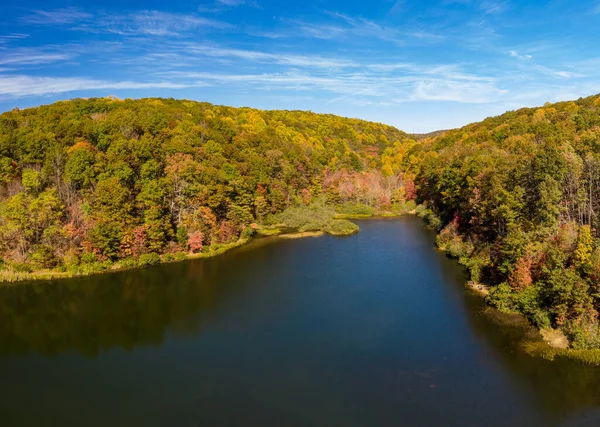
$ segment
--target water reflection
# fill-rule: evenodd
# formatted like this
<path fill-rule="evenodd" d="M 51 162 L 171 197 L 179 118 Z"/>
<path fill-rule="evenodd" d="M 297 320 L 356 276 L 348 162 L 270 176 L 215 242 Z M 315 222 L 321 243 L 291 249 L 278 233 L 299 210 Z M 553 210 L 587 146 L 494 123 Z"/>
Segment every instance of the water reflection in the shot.
<path fill-rule="evenodd" d="M 106 275 L 64 280 L 48 283 L 39 282 L 28 285 L 18 285 L 0 289 L 0 353 L 13 354 L 33 352 L 45 355 L 55 355 L 74 349 L 86 356 L 96 356 L 102 351 L 117 347 L 129 350 L 138 346 L 161 345 L 167 331 L 181 335 L 194 335 L 199 333 L 204 322 L 212 317 L 229 295 L 238 291 L 245 282 L 241 281 L 230 286 L 219 285 L 217 278 L 223 263 L 222 259 L 198 260 Z"/>

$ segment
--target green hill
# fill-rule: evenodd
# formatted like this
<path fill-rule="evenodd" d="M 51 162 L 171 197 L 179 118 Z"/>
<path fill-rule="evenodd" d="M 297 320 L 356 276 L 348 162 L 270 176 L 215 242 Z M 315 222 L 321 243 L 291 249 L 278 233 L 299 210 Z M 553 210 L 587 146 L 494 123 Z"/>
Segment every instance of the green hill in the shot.
<path fill-rule="evenodd" d="M 153 263 L 192 253 L 214 253 L 253 234 L 259 223 L 278 221 L 272 216 L 290 207 L 308 207 L 300 214 L 317 217 L 303 221 L 303 228 L 354 232 L 353 226 L 342 222 L 328 224 L 332 216 L 325 216 L 317 208 L 326 201 L 337 206 L 388 207 L 400 201 L 399 165 L 393 160 L 408 135 L 390 126 L 358 120 L 298 111 L 264 111 L 247 108 L 231 108 L 183 100 L 163 99 L 122 100 L 112 99 L 76 99 L 21 111 L 16 110 L 0 115 L 0 256 L 4 266 L 11 274 L 42 270 L 78 274 L 100 271 L 110 268 Z"/>
<path fill-rule="evenodd" d="M 488 300 L 500 309 L 520 311 L 539 327 L 557 327 L 566 332 L 575 348 L 600 348 L 600 331 L 597 326 L 600 307 L 600 246 L 598 241 L 600 222 L 600 95 L 574 101 L 515 111 L 455 130 L 448 131 L 441 136 L 423 141 L 418 147 L 422 161 L 411 168 L 416 181 L 420 200 L 440 216 L 444 227 L 438 239 L 439 245 L 470 268 L 474 280 L 488 282 L 495 285 Z"/>

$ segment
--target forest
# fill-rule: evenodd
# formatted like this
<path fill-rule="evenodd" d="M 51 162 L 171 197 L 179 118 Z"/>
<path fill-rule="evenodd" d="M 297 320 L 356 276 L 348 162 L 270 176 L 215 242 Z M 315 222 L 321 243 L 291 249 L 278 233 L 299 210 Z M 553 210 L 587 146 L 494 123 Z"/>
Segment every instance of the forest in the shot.
<path fill-rule="evenodd" d="M 395 210 L 415 193 L 405 195 L 399 160 L 409 138 L 405 133 L 387 125 L 297 111 L 264 111 L 247 108 L 231 108 L 184 100 L 162 99 L 123 100 L 108 98 L 104 99 L 76 99 L 30 109 L 10 111 L 0 115 L 0 274 L 6 279 L 28 278 L 31 272 L 77 275 L 181 259 L 191 255 L 213 254 L 248 240 L 255 232 L 274 232 L 263 224 L 338 235 L 356 232 L 356 225 L 342 219 L 334 219 L 336 213 L 359 213 L 376 209 Z"/>
<path fill-rule="evenodd" d="M 539 328 L 553 327 L 564 331 L 574 349 L 600 348 L 598 316 L 600 309 L 600 125 L 600 95 L 571 102 L 547 104 L 541 108 L 523 108 L 425 140 L 415 148 L 419 153 L 420 163 L 406 167 L 416 178 L 419 202 L 427 205 L 440 218 L 438 244 L 470 270 L 472 281 L 493 284 L 488 301 L 500 310 L 520 312 Z"/>
<path fill-rule="evenodd" d="M 472 282 L 490 284 L 489 303 L 500 310 L 523 313 L 536 327 L 561 329 L 575 350 L 600 349 L 600 95 L 588 98 L 513 111 L 459 129 L 412 136 L 387 125 L 301 111 L 271 111 L 217 106 L 193 101 L 166 99 L 119 100 L 115 98 L 79 99 L 0 114 L 0 273 L 6 279 L 37 271 L 77 275 L 174 260 L 217 252 L 279 227 L 346 235 L 357 230 L 340 218 L 378 214 L 417 213 L 439 231 L 438 246 L 468 269 Z"/>

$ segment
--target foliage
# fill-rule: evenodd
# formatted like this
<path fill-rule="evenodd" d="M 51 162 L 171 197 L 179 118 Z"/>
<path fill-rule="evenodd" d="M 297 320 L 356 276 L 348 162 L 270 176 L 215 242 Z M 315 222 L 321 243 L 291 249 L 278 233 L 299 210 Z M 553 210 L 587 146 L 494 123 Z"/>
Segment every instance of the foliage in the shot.
<path fill-rule="evenodd" d="M 120 100 L 116 99 L 75 99 L 39 107 L 2 113 L 0 121 L 11 126 L 0 126 L 0 258 L 8 265 L 26 264 L 36 269 L 62 269 L 71 274 L 85 274 L 103 271 L 115 264 L 124 267 L 139 259 L 156 259 L 155 255 L 182 251 L 214 253 L 251 237 L 256 232 L 252 226 L 287 211 L 279 220 L 301 230 L 321 230 L 333 217 L 335 205 L 354 206 L 368 212 L 406 201 L 403 185 L 402 162 L 410 158 L 405 149 L 416 144 L 406 134 L 390 126 L 353 119 L 296 111 L 267 111 L 217 106 L 205 103 L 167 99 Z M 330 206 L 325 208 L 323 200 L 329 200 Z"/>
<path fill-rule="evenodd" d="M 375 214 L 375 209 L 371 206 L 359 203 L 354 202 L 348 202 L 336 207 L 336 212 L 342 214 L 350 216 L 356 216 L 360 217 L 362 216 L 366 217 L 371 216 Z"/>
<path fill-rule="evenodd" d="M 359 232 L 359 227 L 355 224 L 347 220 L 343 219 L 335 219 L 330 221 L 324 226 L 323 230 L 328 234 L 336 236 L 346 236 L 354 234 Z"/>
<path fill-rule="evenodd" d="M 139 257 L 138 264 L 141 266 L 149 266 L 158 264 L 162 261 L 159 255 L 153 252 L 150 253 L 144 254 Z"/>
<path fill-rule="evenodd" d="M 559 327 L 569 338 L 573 347 L 582 349 L 599 348 L 598 318 L 600 310 L 600 259 L 596 242 L 600 235 L 600 112 L 597 108 L 600 103 L 600 95 L 572 102 L 553 104 L 539 108 L 514 111 L 419 141 L 412 149 L 420 151 L 422 161 L 404 163 L 404 174 L 414 178 L 418 201 L 424 205 L 417 209 L 419 215 L 430 221 L 435 214 L 444 226 L 438 240 L 438 245 L 470 267 L 473 280 L 484 280 L 493 285 L 488 301 L 502 310 L 518 311 L 540 327 Z"/>
<path fill-rule="evenodd" d="M 308 206 L 301 205 L 290 207 L 281 213 L 272 216 L 268 218 L 267 223 L 274 224 L 281 224 L 286 227 L 296 229 L 302 232 L 307 231 L 320 231 L 335 217 L 335 211 L 332 207 L 328 206 L 321 202 L 312 204 Z"/>

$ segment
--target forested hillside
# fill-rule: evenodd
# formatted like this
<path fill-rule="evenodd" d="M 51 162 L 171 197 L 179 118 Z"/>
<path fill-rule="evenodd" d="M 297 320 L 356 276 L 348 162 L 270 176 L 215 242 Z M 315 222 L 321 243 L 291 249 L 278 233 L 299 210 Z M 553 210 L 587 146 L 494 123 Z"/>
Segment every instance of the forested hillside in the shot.
<path fill-rule="evenodd" d="M 439 245 L 470 268 L 473 280 L 494 284 L 488 301 L 499 308 L 520 311 L 539 327 L 555 326 L 565 331 L 575 348 L 600 348 L 600 331 L 598 327 L 598 315 L 600 308 L 600 153 L 600 95 L 572 102 L 565 102 L 532 109 L 523 109 L 485 120 L 425 141 L 417 146 L 421 153 L 421 163 L 410 168 L 416 179 L 420 201 L 425 203 L 441 217 L 443 228 L 438 239 Z"/>
<path fill-rule="evenodd" d="M 400 165 L 407 135 L 389 126 L 352 119 L 295 111 L 263 111 L 246 108 L 237 109 L 195 102 L 166 99 L 121 100 L 115 99 L 77 99 L 21 111 L 16 110 L 0 115 L 0 267 L 10 273 L 49 270 L 78 274 L 94 272 L 117 266 L 124 267 L 167 260 L 193 253 L 212 252 L 241 238 L 249 238 L 267 218 L 290 207 L 310 206 L 309 213 L 325 218 L 317 226 L 336 235 L 343 223 L 324 223 L 330 219 L 312 206 L 320 204 L 381 207 L 391 208 L 404 198 L 400 176 Z"/>

